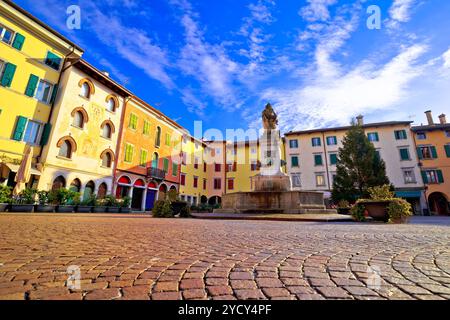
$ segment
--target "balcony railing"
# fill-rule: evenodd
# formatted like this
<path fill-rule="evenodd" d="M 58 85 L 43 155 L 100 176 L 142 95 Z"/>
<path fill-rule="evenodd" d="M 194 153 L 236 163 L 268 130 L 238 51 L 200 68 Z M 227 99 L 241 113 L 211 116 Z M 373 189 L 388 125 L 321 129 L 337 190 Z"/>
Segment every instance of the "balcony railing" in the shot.
<path fill-rule="evenodd" d="M 151 167 L 147 169 L 147 176 L 148 178 L 152 178 L 156 179 L 163 180 L 165 179 L 166 173 L 165 171 L 157 168 L 156 168 Z"/>

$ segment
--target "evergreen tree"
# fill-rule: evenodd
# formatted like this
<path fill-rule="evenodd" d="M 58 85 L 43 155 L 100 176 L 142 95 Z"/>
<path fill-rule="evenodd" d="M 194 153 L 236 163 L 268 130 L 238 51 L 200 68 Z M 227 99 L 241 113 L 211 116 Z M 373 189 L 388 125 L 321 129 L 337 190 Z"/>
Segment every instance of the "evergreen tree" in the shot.
<path fill-rule="evenodd" d="M 341 200 L 345 200 L 353 202 L 362 197 L 368 197 L 368 188 L 383 185 L 390 184 L 389 180 L 386 174 L 385 162 L 379 157 L 374 146 L 368 139 L 362 127 L 353 121 L 351 127 L 344 138 L 343 143 L 343 147 L 339 149 L 339 160 L 337 166 L 336 178 L 334 180 L 332 194 L 333 201 L 337 203 Z"/>

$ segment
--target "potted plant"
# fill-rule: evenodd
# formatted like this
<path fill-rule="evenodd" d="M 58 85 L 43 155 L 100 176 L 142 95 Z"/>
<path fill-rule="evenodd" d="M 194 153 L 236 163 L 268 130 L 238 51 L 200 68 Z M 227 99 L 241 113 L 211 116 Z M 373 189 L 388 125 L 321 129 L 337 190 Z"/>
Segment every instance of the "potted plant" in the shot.
<path fill-rule="evenodd" d="M 51 198 L 48 191 L 41 191 L 37 192 L 38 199 L 38 203 L 35 207 L 35 212 L 42 212 L 49 213 L 54 212 L 55 208 L 55 206 L 51 204 Z"/>
<path fill-rule="evenodd" d="M 129 197 L 124 197 L 119 201 L 120 211 L 122 213 L 131 213 L 131 207 L 130 209 L 131 202 L 131 198 Z"/>
<path fill-rule="evenodd" d="M 338 214 L 342 214 L 346 215 L 350 214 L 351 207 L 349 202 L 346 200 L 342 200 L 338 202 L 337 210 Z"/>
<path fill-rule="evenodd" d="M 9 208 L 9 204 L 11 196 L 11 188 L 7 186 L 3 185 L 0 185 L 0 212 L 4 212 Z"/>
<path fill-rule="evenodd" d="M 90 196 L 90 197 L 79 202 L 76 208 L 76 212 L 81 213 L 88 213 L 92 212 L 93 208 L 95 205 L 96 200 L 95 196 Z"/>
<path fill-rule="evenodd" d="M 119 213 L 120 211 L 120 204 L 113 195 L 109 195 L 105 197 L 105 203 L 107 207 L 108 213 Z"/>
<path fill-rule="evenodd" d="M 9 210 L 12 212 L 33 212 L 34 208 L 36 194 L 36 190 L 28 188 L 27 188 L 21 192 L 18 196 L 12 198 L 12 202 Z"/>
<path fill-rule="evenodd" d="M 98 199 L 98 198 L 94 196 L 95 201 L 95 205 L 93 208 L 93 212 L 96 213 L 106 213 L 107 211 L 106 200 L 104 199 Z"/>
<path fill-rule="evenodd" d="M 51 197 L 54 199 L 54 203 L 58 206 L 56 208 L 56 212 L 61 213 L 72 213 L 75 211 L 76 201 L 80 198 L 80 194 L 77 192 L 63 188 L 60 189 L 55 191 L 51 191 Z"/>

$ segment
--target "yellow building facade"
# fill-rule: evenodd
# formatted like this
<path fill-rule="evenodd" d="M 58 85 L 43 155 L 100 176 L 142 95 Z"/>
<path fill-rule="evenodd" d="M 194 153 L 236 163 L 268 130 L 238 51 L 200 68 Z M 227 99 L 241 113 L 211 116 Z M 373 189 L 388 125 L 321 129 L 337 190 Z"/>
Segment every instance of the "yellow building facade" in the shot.
<path fill-rule="evenodd" d="M 50 126 L 47 125 L 59 86 L 61 70 L 65 60 L 81 58 L 83 50 L 10 1 L 0 1 L 0 124 L 0 182 L 13 186 L 15 173 L 27 144 L 33 146 L 33 162 L 32 177 L 29 186 L 37 186 L 41 172 L 37 169 L 42 146 L 47 143 Z"/>

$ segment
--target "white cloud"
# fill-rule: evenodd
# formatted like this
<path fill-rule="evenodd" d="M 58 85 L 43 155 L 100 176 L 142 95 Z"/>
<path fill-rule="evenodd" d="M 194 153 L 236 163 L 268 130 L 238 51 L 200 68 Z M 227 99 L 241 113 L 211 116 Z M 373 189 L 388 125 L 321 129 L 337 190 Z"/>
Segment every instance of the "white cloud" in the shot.
<path fill-rule="evenodd" d="M 410 11 L 416 0 L 394 0 L 394 1 L 389 11 L 391 18 L 392 19 L 399 22 L 405 22 L 409 21 L 411 16 L 411 12 Z"/>
<path fill-rule="evenodd" d="M 99 63 L 100 64 L 106 68 L 112 73 L 113 77 L 116 77 L 122 85 L 126 85 L 129 84 L 130 78 L 124 74 L 116 67 L 110 62 L 104 58 L 100 58 Z"/>
<path fill-rule="evenodd" d="M 338 0 L 307 0 L 308 5 L 300 9 L 299 14 L 302 18 L 306 20 L 311 22 L 316 21 L 327 21 L 330 17 L 330 13 L 328 7 L 334 5 Z"/>
<path fill-rule="evenodd" d="M 207 106 L 207 104 L 196 97 L 193 92 L 191 88 L 187 88 L 180 90 L 181 95 L 182 93 L 182 100 L 185 105 L 186 105 L 189 112 L 197 114 L 200 117 L 204 118 L 205 116 L 204 110 Z"/>
<path fill-rule="evenodd" d="M 448 51 L 445 52 L 442 57 L 443 57 L 444 61 L 444 68 L 450 68 L 450 49 L 449 47 Z"/>

